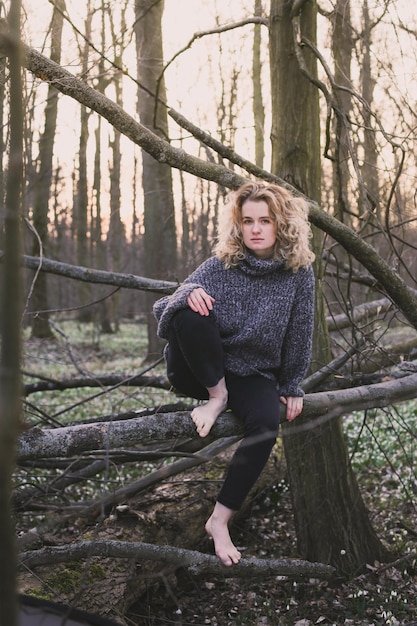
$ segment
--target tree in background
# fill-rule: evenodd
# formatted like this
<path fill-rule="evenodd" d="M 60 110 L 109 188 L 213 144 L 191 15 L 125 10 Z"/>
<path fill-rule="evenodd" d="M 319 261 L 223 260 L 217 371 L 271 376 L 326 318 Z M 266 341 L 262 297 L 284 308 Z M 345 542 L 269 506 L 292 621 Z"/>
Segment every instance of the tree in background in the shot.
<path fill-rule="evenodd" d="M 110 218 L 107 236 L 107 268 L 111 271 L 117 272 L 121 271 L 124 260 L 123 255 L 126 245 L 125 229 L 121 217 L 121 208 L 122 200 L 120 183 L 122 163 L 121 144 L 122 134 L 115 128 L 113 138 L 110 142 L 112 157 L 112 163 L 110 169 Z M 120 24 L 116 25 L 113 10 L 107 7 L 114 55 L 114 65 L 116 69 L 113 73 L 111 84 L 115 92 L 115 101 L 119 106 L 123 107 L 123 75 L 120 69 L 124 50 L 124 39 L 127 32 L 125 15 L 127 4 L 120 3 Z M 110 301 L 112 312 L 111 316 L 115 331 L 119 329 L 120 322 L 119 317 L 120 294 L 114 294 Z M 103 15 L 106 10 L 103 3 Z"/>
<path fill-rule="evenodd" d="M 261 41 L 261 34 L 262 24 L 254 24 L 253 54 L 252 71 L 253 93 L 253 108 L 255 139 L 255 163 L 258 167 L 263 168 L 265 152 L 265 112 L 262 95 L 262 76 Z M 254 9 L 254 16 L 261 17 L 263 13 L 262 4 L 262 0 L 255 0 Z"/>
<path fill-rule="evenodd" d="M 332 150 L 331 158 L 333 167 L 333 177 L 334 215 L 342 221 L 348 220 L 350 224 L 349 213 L 349 207 L 350 201 L 349 196 L 350 170 L 349 166 L 352 152 L 348 122 L 352 107 L 351 82 L 351 61 L 353 46 L 353 35 L 351 21 L 350 0 L 337 0 L 333 12 L 330 16 L 332 27 L 331 41 L 334 64 L 334 78 L 335 84 L 343 87 L 334 91 L 337 104 L 337 109 L 333 117 L 333 134 L 336 140 L 329 145 L 331 140 L 330 135 L 330 127 L 326 136 L 326 152 Z"/>
<path fill-rule="evenodd" d="M 369 10 L 368 1 L 364 0 L 362 7 L 362 21 L 363 27 L 360 38 L 362 56 L 361 71 L 361 93 L 363 100 L 361 111 L 363 122 L 363 157 L 361 171 L 359 212 L 362 219 L 374 211 L 381 217 L 381 212 L 379 188 L 378 165 L 377 166 L 378 151 L 376 141 L 376 135 L 373 129 L 372 116 L 375 83 L 375 79 L 372 73 L 371 55 L 372 41 L 372 32 L 377 22 L 373 24 Z M 386 6 L 381 13 L 385 13 Z"/>
<path fill-rule="evenodd" d="M 58 97 L 59 93 L 54 86 L 49 84 L 45 112 L 45 125 L 39 141 L 39 149 L 37 179 L 35 183 L 33 214 L 33 226 L 34 234 L 32 248 L 32 254 L 39 257 L 48 256 L 49 251 L 48 240 L 49 213 L 50 201 L 53 178 L 53 152 L 56 132 L 58 108 Z M 38 273 L 34 282 L 31 301 L 32 310 L 37 312 L 32 319 L 32 336 L 39 338 L 46 338 L 54 336 L 49 323 L 48 305 L 49 301 L 47 276 L 42 273 Z M 50 29 L 51 33 L 51 59 L 59 64 L 61 59 L 62 32 L 63 26 L 63 12 L 65 8 L 65 0 L 58 0 L 53 10 Z"/>
<path fill-rule="evenodd" d="M 76 256 L 78 265 L 89 266 L 89 251 L 88 240 L 91 235 L 89 228 L 89 200 L 87 164 L 88 162 L 87 147 L 89 135 L 89 129 L 88 124 L 90 113 L 87 107 L 81 105 L 80 112 L 79 147 L 78 152 L 78 176 L 76 184 L 76 192 L 74 202 L 73 226 L 76 242 Z M 93 13 L 91 6 L 91 0 L 88 0 L 86 8 L 86 16 L 84 25 L 85 37 L 80 55 L 81 72 L 83 76 L 87 76 L 89 68 L 91 32 Z M 78 311 L 78 321 L 83 322 L 91 322 L 93 310 L 87 306 L 91 301 L 91 285 L 84 283 L 79 284 L 79 299 L 80 307 Z"/>
<path fill-rule="evenodd" d="M 144 270 L 147 277 L 170 279 L 176 278 L 176 266 L 177 252 L 175 218 L 171 168 L 163 162 L 158 162 L 143 149 L 142 154 L 142 182 L 144 197 Z M 164 6 L 162 1 L 156 3 L 152 0 L 135 0 L 135 8 L 136 14 L 135 29 L 137 53 L 138 97 L 138 109 L 141 122 L 145 127 L 151 130 L 158 136 L 168 140 L 169 135 L 167 113 L 164 105 L 166 98 L 164 79 L 159 80 L 163 67 L 163 49 L 161 24 Z M 154 359 L 161 354 L 162 343 L 156 336 L 156 323 L 152 314 L 152 306 L 157 296 L 148 293 L 146 301 L 148 332 L 148 359 Z"/>

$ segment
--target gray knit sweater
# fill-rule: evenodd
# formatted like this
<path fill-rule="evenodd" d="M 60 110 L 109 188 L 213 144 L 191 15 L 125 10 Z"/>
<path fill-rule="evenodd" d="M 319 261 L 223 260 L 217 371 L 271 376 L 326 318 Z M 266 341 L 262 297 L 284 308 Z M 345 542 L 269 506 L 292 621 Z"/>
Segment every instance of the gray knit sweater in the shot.
<path fill-rule="evenodd" d="M 235 267 L 227 270 L 217 257 L 210 258 L 197 268 L 177 289 L 173 294 L 158 300 L 154 306 L 154 313 L 158 321 L 158 335 L 168 340 L 168 331 L 171 318 L 176 311 L 187 306 L 187 297 L 194 288 L 201 287 L 216 300 L 212 309 L 223 341 L 225 370 L 241 376 L 259 374 L 277 380 L 281 396 L 303 396 L 300 384 L 307 370 L 311 355 L 314 303 L 314 275 L 311 267 L 294 272 L 283 267 L 283 261 L 262 260 L 249 254 Z"/>

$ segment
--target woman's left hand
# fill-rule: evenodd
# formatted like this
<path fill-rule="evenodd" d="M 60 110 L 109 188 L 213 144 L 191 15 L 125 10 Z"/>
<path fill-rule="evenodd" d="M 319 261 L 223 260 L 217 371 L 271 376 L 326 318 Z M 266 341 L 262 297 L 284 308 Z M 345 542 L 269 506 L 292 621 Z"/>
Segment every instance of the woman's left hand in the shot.
<path fill-rule="evenodd" d="M 286 405 L 286 420 L 290 421 L 294 420 L 301 412 L 303 408 L 303 397 L 287 397 L 281 396 L 280 399 L 281 402 Z"/>

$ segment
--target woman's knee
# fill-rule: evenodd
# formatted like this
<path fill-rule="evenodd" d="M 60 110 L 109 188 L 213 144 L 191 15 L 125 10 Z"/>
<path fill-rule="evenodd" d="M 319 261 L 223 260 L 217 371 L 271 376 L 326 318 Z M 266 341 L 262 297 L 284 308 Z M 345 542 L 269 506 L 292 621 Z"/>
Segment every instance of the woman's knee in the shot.
<path fill-rule="evenodd" d="M 177 333 L 182 331 L 191 332 L 195 329 L 199 331 L 208 325 L 213 325 L 214 318 L 211 312 L 209 316 L 203 316 L 187 307 L 178 311 L 173 315 L 171 323 L 174 329 Z"/>
<path fill-rule="evenodd" d="M 244 421 L 247 432 L 252 432 L 271 433 L 271 436 L 277 436 L 279 428 L 281 405 L 278 392 L 273 382 L 266 379 L 260 376 L 252 377 L 233 377 L 228 380 L 229 384 L 229 402 L 231 410 Z"/>
<path fill-rule="evenodd" d="M 247 431 L 251 433 L 258 433 L 268 438 L 275 439 L 277 438 L 279 430 L 279 408 L 275 410 L 264 411 L 250 416 L 246 421 Z"/>

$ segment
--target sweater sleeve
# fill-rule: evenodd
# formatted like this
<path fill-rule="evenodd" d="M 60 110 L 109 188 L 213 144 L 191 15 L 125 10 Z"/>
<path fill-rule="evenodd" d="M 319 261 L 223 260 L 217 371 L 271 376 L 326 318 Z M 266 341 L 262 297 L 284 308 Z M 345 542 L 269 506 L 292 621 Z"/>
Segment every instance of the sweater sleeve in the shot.
<path fill-rule="evenodd" d="M 300 386 L 300 384 L 308 369 L 311 357 L 314 314 L 314 273 L 310 266 L 307 270 L 300 270 L 304 274 L 298 285 L 282 347 L 279 377 L 279 394 L 285 397 L 303 397 L 304 393 Z"/>
<path fill-rule="evenodd" d="M 153 308 L 153 312 L 158 322 L 157 334 L 160 338 L 168 339 L 168 333 L 171 320 L 173 316 L 177 311 L 188 307 L 187 300 L 189 294 L 195 289 L 200 287 L 204 289 L 211 295 L 210 282 L 210 278 L 217 260 L 218 259 L 212 258 L 202 264 L 177 288 L 173 294 L 163 297 L 155 302 Z"/>

